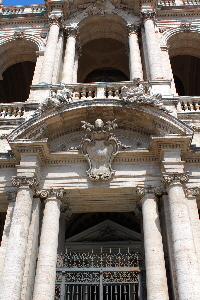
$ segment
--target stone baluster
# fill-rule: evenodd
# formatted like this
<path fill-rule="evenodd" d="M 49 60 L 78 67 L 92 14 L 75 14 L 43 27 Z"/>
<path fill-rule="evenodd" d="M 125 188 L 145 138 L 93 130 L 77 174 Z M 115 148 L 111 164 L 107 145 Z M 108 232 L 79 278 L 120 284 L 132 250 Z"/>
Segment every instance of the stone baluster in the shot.
<path fill-rule="evenodd" d="M 40 83 L 51 84 L 52 82 L 52 77 L 54 68 L 54 64 L 56 55 L 57 45 L 62 16 L 61 12 L 60 14 L 54 14 L 50 15 L 49 19 L 50 23 L 50 29 L 47 42 L 46 49 L 44 55 L 42 70 L 41 69 Z"/>
<path fill-rule="evenodd" d="M 193 188 L 189 189 L 186 189 L 186 193 L 188 201 L 187 202 L 189 210 L 189 213 L 193 234 L 195 246 L 197 257 L 199 264 L 199 271 L 200 269 L 200 223 L 197 205 L 196 198 L 196 197 L 199 193 L 199 189 L 197 188 Z"/>
<path fill-rule="evenodd" d="M 33 192 L 33 188 L 35 188 L 37 184 L 37 179 L 33 177 L 25 177 L 27 176 L 19 177 L 20 176 L 13 178 L 13 185 L 18 187 L 16 201 L 14 210 L 13 215 L 9 238 L 6 251 L 6 255 L 2 272 L 1 280 L 0 295 L 0 300 L 21 300 L 21 292 L 23 279 L 23 275 L 26 255 L 28 236 L 32 210 Z"/>
<path fill-rule="evenodd" d="M 155 13 L 154 11 L 142 11 L 141 13 L 141 17 L 144 25 L 145 33 L 145 40 L 147 49 L 148 61 L 149 66 L 150 80 L 163 79 L 163 73 L 162 69 L 161 60 L 160 59 L 161 55 L 157 38 L 155 31 L 155 27 L 154 23 Z"/>
<path fill-rule="evenodd" d="M 195 250 L 195 246 L 189 213 L 187 200 L 185 196 L 184 190 L 182 184 L 188 181 L 188 175 L 185 173 L 163 173 L 164 181 L 166 185 L 168 194 L 168 199 L 169 211 L 171 230 L 171 235 L 174 259 L 174 267 L 176 276 L 177 288 L 179 299 L 184 300 L 188 299 L 195 300 L 199 298 L 200 292 L 200 280 L 199 267 Z"/>
<path fill-rule="evenodd" d="M 77 37 L 78 29 L 77 27 L 71 27 L 67 29 L 67 33 L 68 33 L 66 46 L 64 59 L 62 77 L 62 82 L 66 84 L 70 84 L 73 83 L 73 74 L 75 61 L 76 49 L 76 41 Z"/>
<path fill-rule="evenodd" d="M 137 193 L 141 196 L 143 223 L 144 245 L 145 257 L 146 275 L 147 297 L 148 300 L 169 300 L 168 291 L 166 273 L 164 255 L 162 239 L 160 224 L 158 208 L 157 202 L 158 200 L 154 193 L 154 188 L 139 188 Z"/>
<path fill-rule="evenodd" d="M 55 191 L 52 190 L 48 191 L 42 191 L 37 193 L 41 197 L 46 198 L 45 202 L 45 206 L 41 232 L 40 243 L 36 273 L 34 291 L 33 296 L 33 300 L 54 300 L 55 290 L 56 271 L 57 255 L 58 242 L 59 224 L 61 199 L 63 198 L 63 190 Z"/>
<path fill-rule="evenodd" d="M 143 74 L 141 58 L 138 40 L 138 36 L 139 26 L 137 25 L 132 24 L 128 24 L 127 27 L 128 34 L 129 40 L 129 62 L 130 76 L 130 80 L 132 80 L 135 78 L 140 78 L 142 81 L 143 79 Z"/>

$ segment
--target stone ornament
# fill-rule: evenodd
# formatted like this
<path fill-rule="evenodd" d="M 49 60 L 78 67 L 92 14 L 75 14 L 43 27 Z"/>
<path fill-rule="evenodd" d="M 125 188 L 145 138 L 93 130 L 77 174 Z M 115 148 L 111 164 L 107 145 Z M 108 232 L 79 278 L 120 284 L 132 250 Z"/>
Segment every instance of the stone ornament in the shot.
<path fill-rule="evenodd" d="M 16 197 L 17 193 L 15 192 L 7 191 L 6 193 L 6 197 L 9 203 L 10 202 L 15 202 L 16 201 Z"/>
<path fill-rule="evenodd" d="M 60 26 L 61 24 L 62 18 L 62 14 L 51 14 L 49 17 L 49 24 L 52 25 L 56 25 Z"/>
<path fill-rule="evenodd" d="M 194 197 L 199 195 L 200 193 L 200 191 L 198 187 L 194 187 L 196 188 L 187 188 L 186 187 L 185 192 L 188 197 Z"/>
<path fill-rule="evenodd" d="M 15 31 L 14 34 L 14 38 L 17 39 L 23 39 L 24 37 L 24 31 Z"/>
<path fill-rule="evenodd" d="M 189 176 L 188 172 L 182 173 L 177 173 L 173 172 L 175 173 L 163 173 L 163 181 L 165 185 L 170 185 L 172 183 L 176 183 L 174 182 L 180 183 L 184 183 L 188 182 L 189 178 Z"/>
<path fill-rule="evenodd" d="M 126 104 L 143 105 L 149 105 L 154 107 L 158 107 L 158 108 L 166 111 L 165 107 L 163 106 L 162 99 L 162 95 L 160 94 L 150 94 L 150 92 L 148 88 L 147 87 L 145 88 L 141 83 L 140 85 L 140 80 L 139 78 L 135 78 L 133 81 L 133 86 L 130 88 L 126 86 L 123 86 L 121 90 L 121 97 L 124 101 Z"/>
<path fill-rule="evenodd" d="M 69 89 L 63 84 L 61 84 L 61 88 L 57 90 L 51 90 L 51 96 L 47 98 L 43 101 L 40 104 L 36 113 L 37 115 L 38 113 L 40 114 L 46 111 L 57 108 L 66 106 L 67 105 L 72 102 L 73 102 L 72 95 L 72 91 Z"/>
<path fill-rule="evenodd" d="M 106 122 L 106 125 L 101 119 L 97 119 L 94 125 L 84 121 L 81 122 L 83 123 L 82 128 L 87 131 L 87 132 L 82 142 L 81 148 L 82 152 L 88 160 L 89 164 L 89 168 L 86 172 L 90 179 L 96 181 L 100 179 L 103 180 L 109 180 L 115 172 L 111 167 L 111 163 L 114 157 L 117 153 L 119 148 L 117 138 L 113 134 L 109 132 L 117 127 L 115 120 Z"/>
<path fill-rule="evenodd" d="M 133 33 L 138 34 L 140 29 L 140 24 L 127 24 L 126 28 L 127 30 L 127 34 L 130 35 Z"/>
<path fill-rule="evenodd" d="M 67 27 L 66 30 L 68 38 L 70 36 L 71 36 L 76 38 L 78 35 L 78 30 L 79 30 L 78 26 L 74 27 Z"/>
<path fill-rule="evenodd" d="M 20 176 L 16 176 L 12 178 L 12 182 L 13 186 L 19 187 L 24 186 L 30 186 L 28 187 L 34 189 L 38 186 L 39 182 L 37 178 L 35 177 Z"/>
<path fill-rule="evenodd" d="M 65 193 L 64 189 L 62 189 L 54 190 L 52 187 L 51 189 L 39 190 L 36 191 L 36 196 L 39 196 L 41 198 L 46 199 L 51 196 L 55 196 L 59 199 L 63 199 L 65 194 Z"/>
<path fill-rule="evenodd" d="M 180 28 L 182 32 L 186 32 L 189 33 L 191 31 L 192 27 L 191 23 L 181 23 L 180 26 Z"/>

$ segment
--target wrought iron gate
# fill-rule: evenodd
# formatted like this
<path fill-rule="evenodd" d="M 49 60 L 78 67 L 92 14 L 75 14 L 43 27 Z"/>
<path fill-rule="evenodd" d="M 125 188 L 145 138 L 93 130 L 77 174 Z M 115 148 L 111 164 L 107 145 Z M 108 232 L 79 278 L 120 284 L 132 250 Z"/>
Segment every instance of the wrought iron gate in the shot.
<path fill-rule="evenodd" d="M 56 285 L 55 300 L 145 300 L 145 273 L 143 265 L 143 260 L 139 257 L 138 253 L 132 254 L 129 253 L 123 254 L 119 252 L 118 254 L 102 254 L 104 253 L 96 254 L 93 253 L 89 254 L 66 254 L 63 256 L 58 256 L 56 280 Z"/>

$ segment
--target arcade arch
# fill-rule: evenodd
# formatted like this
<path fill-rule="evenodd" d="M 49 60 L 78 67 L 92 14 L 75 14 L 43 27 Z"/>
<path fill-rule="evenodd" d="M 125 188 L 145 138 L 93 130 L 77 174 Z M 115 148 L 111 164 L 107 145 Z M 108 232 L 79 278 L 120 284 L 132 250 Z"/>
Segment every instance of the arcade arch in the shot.
<path fill-rule="evenodd" d="M 200 89 L 199 85 L 200 77 L 200 34 L 197 32 L 181 32 L 170 37 L 168 44 L 170 45 L 169 49 L 169 53 L 173 75 L 174 75 L 174 79 L 177 92 L 180 96 L 200 96 Z"/>
<path fill-rule="evenodd" d="M 23 102 L 27 100 L 29 93 L 30 87 L 33 77 L 35 65 L 37 59 L 36 54 L 37 49 L 38 51 L 38 46 L 32 41 L 24 39 L 17 39 L 8 42 L 0 46 L 0 59 L 1 57 L 0 66 L 0 72 L 1 76 L 0 87 L 0 101 L 5 103 L 10 102 Z"/>

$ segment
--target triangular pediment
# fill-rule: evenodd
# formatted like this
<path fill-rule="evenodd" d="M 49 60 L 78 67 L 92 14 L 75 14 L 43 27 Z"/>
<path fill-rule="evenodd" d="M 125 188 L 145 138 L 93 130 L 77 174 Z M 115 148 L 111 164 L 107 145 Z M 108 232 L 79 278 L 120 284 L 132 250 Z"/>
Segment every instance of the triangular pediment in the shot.
<path fill-rule="evenodd" d="M 85 242 L 101 242 L 114 241 L 118 242 L 123 241 L 140 241 L 141 239 L 141 234 L 138 233 L 121 225 L 114 222 L 110 220 L 106 220 L 102 222 L 80 233 L 73 236 L 66 240 L 66 243 L 71 243 L 78 242 L 76 243 Z"/>

